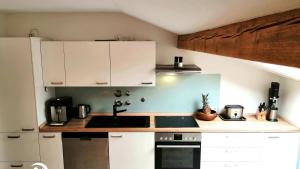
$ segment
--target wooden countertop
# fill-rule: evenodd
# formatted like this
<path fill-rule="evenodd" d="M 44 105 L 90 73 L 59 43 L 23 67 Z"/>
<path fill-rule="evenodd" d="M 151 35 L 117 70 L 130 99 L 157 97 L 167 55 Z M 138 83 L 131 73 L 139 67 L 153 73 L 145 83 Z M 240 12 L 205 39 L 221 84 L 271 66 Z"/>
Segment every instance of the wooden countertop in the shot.
<path fill-rule="evenodd" d="M 85 119 L 71 119 L 65 126 L 57 127 L 52 127 L 45 124 L 40 126 L 40 132 L 300 132 L 299 128 L 296 127 L 290 124 L 281 118 L 280 117 L 278 122 L 260 121 L 256 120 L 255 115 L 250 115 L 246 116 L 247 120 L 245 121 L 223 121 L 218 117 L 212 121 L 206 121 L 196 120 L 200 128 L 155 128 L 155 116 L 174 116 L 187 115 L 189 114 L 159 113 L 122 113 L 118 116 L 150 116 L 150 128 L 85 128 L 85 125 L 88 123 L 92 116 L 111 116 L 111 113 L 93 113 Z"/>

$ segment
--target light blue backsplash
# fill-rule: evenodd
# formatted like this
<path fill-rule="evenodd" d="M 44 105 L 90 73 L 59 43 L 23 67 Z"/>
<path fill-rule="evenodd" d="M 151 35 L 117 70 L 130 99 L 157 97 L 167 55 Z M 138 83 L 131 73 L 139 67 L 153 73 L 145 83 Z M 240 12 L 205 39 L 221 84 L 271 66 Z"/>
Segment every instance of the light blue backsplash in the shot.
<path fill-rule="evenodd" d="M 220 75 L 214 74 L 207 75 L 201 74 L 192 74 L 190 75 L 178 75 L 174 76 L 161 75 L 157 75 L 156 87 L 139 87 L 103 88 L 76 87 L 60 88 L 56 88 L 56 96 L 72 96 L 73 98 L 74 106 L 80 103 L 91 104 L 93 112 L 112 112 L 112 107 L 113 103 L 116 98 L 113 94 L 116 89 L 121 89 L 123 93 L 128 89 L 131 93 L 130 97 L 125 95 L 117 99 L 124 101 L 129 100 L 133 103 L 129 106 L 125 106 L 122 108 L 127 108 L 127 112 L 156 112 L 191 113 L 196 111 L 196 109 L 202 107 L 201 96 L 202 93 L 209 93 L 209 103 L 212 108 L 218 108 L 219 103 L 220 85 Z M 140 100 L 143 96 L 146 101 L 142 103 Z"/>

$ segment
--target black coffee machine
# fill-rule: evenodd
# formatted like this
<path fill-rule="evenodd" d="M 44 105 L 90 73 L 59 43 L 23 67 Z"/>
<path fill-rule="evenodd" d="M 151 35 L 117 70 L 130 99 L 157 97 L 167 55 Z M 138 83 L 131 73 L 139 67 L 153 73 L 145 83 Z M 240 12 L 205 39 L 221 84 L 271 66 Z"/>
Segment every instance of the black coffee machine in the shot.
<path fill-rule="evenodd" d="M 72 118 L 73 114 L 73 109 L 72 98 L 70 97 L 60 97 L 52 99 L 51 99 L 46 102 L 46 108 L 47 106 L 46 115 L 47 121 L 49 126 L 62 126 Z"/>
<path fill-rule="evenodd" d="M 279 90 L 280 84 L 277 82 L 272 82 L 271 84 L 271 88 L 269 88 L 269 101 L 268 108 L 267 119 L 268 121 L 277 122 L 278 106 Z"/>

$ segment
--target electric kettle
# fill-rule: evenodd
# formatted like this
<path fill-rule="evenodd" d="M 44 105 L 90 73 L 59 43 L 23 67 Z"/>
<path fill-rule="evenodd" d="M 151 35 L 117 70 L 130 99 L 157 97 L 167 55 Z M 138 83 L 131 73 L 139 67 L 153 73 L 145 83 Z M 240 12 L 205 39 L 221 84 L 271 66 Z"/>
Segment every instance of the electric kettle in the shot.
<path fill-rule="evenodd" d="M 91 111 L 91 106 L 86 104 L 79 104 L 78 107 L 78 113 L 77 117 L 81 119 L 83 119 L 87 117 L 88 113 L 92 112 Z"/>

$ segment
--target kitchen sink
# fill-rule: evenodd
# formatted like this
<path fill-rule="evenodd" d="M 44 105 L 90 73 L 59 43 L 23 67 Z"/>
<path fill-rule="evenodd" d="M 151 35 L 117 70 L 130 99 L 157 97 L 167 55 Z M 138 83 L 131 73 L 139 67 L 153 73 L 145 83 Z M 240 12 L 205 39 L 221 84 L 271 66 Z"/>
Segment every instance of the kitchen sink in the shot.
<path fill-rule="evenodd" d="M 127 128 L 146 128 L 150 127 L 150 117 L 148 116 L 116 116 L 118 117 L 110 116 L 94 116 L 88 123 L 85 127 L 86 128 L 118 128 L 122 127 Z"/>

